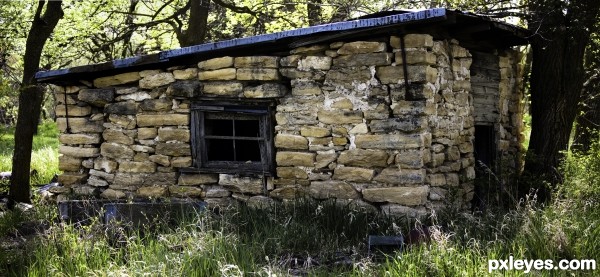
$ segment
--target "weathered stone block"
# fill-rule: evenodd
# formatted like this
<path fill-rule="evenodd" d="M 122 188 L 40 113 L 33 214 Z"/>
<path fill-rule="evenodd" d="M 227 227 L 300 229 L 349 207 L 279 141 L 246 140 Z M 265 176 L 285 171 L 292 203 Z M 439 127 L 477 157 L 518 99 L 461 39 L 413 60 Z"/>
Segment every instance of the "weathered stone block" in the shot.
<path fill-rule="evenodd" d="M 110 88 L 111 89 L 83 89 L 79 91 L 78 98 L 79 100 L 87 103 L 93 106 L 99 107 L 103 107 L 107 104 L 112 102 L 115 97 L 114 89 Z"/>
<path fill-rule="evenodd" d="M 168 141 L 189 142 L 190 140 L 190 131 L 186 129 L 163 128 L 162 128 L 158 128 L 158 140 L 161 141 Z"/>
<path fill-rule="evenodd" d="M 340 124 L 359 123 L 363 123 L 363 115 L 361 111 L 335 111 L 319 110 L 317 113 L 317 117 L 319 121 L 328 124 Z"/>
<path fill-rule="evenodd" d="M 267 83 L 257 86 L 252 86 L 244 88 L 244 97 L 251 98 L 277 98 L 285 96 L 287 94 L 288 90 L 286 86 L 282 84 L 276 83 Z"/>
<path fill-rule="evenodd" d="M 60 116 L 64 117 L 68 113 L 69 118 L 70 117 L 79 116 L 86 116 L 91 114 L 92 110 L 91 106 L 85 106 L 67 105 L 66 109 L 64 105 L 57 105 L 55 109 L 56 116 Z"/>
<path fill-rule="evenodd" d="M 411 115 L 409 116 L 427 115 L 431 115 L 435 113 L 435 104 L 430 102 L 422 101 L 399 101 L 393 104 L 393 112 L 395 116 L 404 116 Z"/>
<path fill-rule="evenodd" d="M 138 114 L 136 117 L 137 121 L 137 125 L 141 127 L 156 126 L 165 126 L 189 125 L 189 115 L 185 114 L 161 114 L 160 116 L 148 114 Z"/>
<path fill-rule="evenodd" d="M 460 180 L 458 174 L 454 173 L 447 173 L 445 174 L 446 180 L 446 184 L 449 186 L 457 186 L 460 184 Z"/>
<path fill-rule="evenodd" d="M 303 56 L 299 55 L 289 55 L 291 56 L 281 57 L 279 63 L 281 67 L 297 67 L 300 59 Z"/>
<path fill-rule="evenodd" d="M 197 187 L 183 186 L 169 186 L 169 190 L 170 196 L 175 197 L 186 198 L 190 197 L 191 198 L 199 198 L 203 196 L 204 194 L 202 189 Z"/>
<path fill-rule="evenodd" d="M 123 102 L 113 103 L 105 105 L 104 112 L 106 114 L 128 115 L 135 115 L 137 112 L 138 105 L 136 102 L 128 101 L 127 102 Z"/>
<path fill-rule="evenodd" d="M 446 198 L 447 190 L 439 187 L 433 187 L 430 189 L 429 198 L 430 200 L 437 201 L 441 201 L 445 199 Z"/>
<path fill-rule="evenodd" d="M 114 143 L 110 143 L 106 142 L 101 145 L 101 149 L 100 152 L 102 156 L 113 159 L 132 159 L 134 155 L 134 151 L 129 147 L 125 145 Z"/>
<path fill-rule="evenodd" d="M 220 198 L 227 197 L 231 196 L 231 192 L 219 186 L 206 186 L 204 187 L 205 197 L 208 198 Z M 218 177 L 217 180 L 218 182 Z"/>
<path fill-rule="evenodd" d="M 349 99 L 345 98 L 336 101 L 332 103 L 330 107 L 333 109 L 342 110 L 350 110 L 354 108 L 353 104 L 352 103 Z"/>
<path fill-rule="evenodd" d="M 409 150 L 403 150 L 395 156 L 395 160 L 396 164 L 403 168 L 412 168 L 417 169 L 422 168 L 424 164 L 424 160 L 423 151 L 419 149 L 411 149 Z"/>
<path fill-rule="evenodd" d="M 122 130 L 112 129 L 106 129 L 103 133 L 103 137 L 106 142 L 111 142 L 118 143 L 126 145 L 132 145 L 134 142 L 134 138 L 137 132 L 133 131 Z"/>
<path fill-rule="evenodd" d="M 234 192 L 254 194 L 263 194 L 263 183 L 260 178 L 242 177 L 238 177 L 234 175 L 220 174 L 219 177 L 219 185 L 220 185 Z"/>
<path fill-rule="evenodd" d="M 136 192 L 137 195 L 141 197 L 154 198 L 166 197 L 168 194 L 168 187 L 164 186 L 146 186 L 144 187 L 140 187 Z"/>
<path fill-rule="evenodd" d="M 114 161 L 102 158 L 98 158 L 94 160 L 94 164 L 93 168 L 96 170 L 103 170 L 108 173 L 115 172 L 118 166 L 118 163 Z"/>
<path fill-rule="evenodd" d="M 310 81 L 303 81 L 293 80 L 291 81 L 292 89 L 292 95 L 297 96 L 303 96 L 320 95 L 322 92 L 321 88 L 318 83 Z"/>
<path fill-rule="evenodd" d="M 275 147 L 277 148 L 288 149 L 294 149 L 301 150 L 308 149 L 308 141 L 305 137 L 296 135 L 282 134 L 277 134 L 275 137 Z"/>
<path fill-rule="evenodd" d="M 156 146 L 156 154 L 158 154 L 170 156 L 189 156 L 191 155 L 191 151 L 190 146 L 188 143 L 158 143 Z"/>
<path fill-rule="evenodd" d="M 230 82 L 208 82 L 203 84 L 203 94 L 210 94 L 226 96 L 236 96 L 241 93 L 242 93 L 243 89 L 243 85 L 239 82 Z"/>
<path fill-rule="evenodd" d="M 172 73 L 166 72 L 162 73 L 159 73 L 152 75 L 147 76 L 140 80 L 139 83 L 139 87 L 143 89 L 151 89 L 169 84 L 175 82 L 175 79 Z"/>
<path fill-rule="evenodd" d="M 424 169 L 399 169 L 395 167 L 383 169 L 373 180 L 378 182 L 390 184 L 412 185 L 417 184 L 423 184 L 425 177 L 426 173 Z"/>
<path fill-rule="evenodd" d="M 365 134 L 369 132 L 368 128 L 366 124 L 367 123 L 360 123 L 355 126 L 349 131 L 347 132 L 350 134 Z"/>
<path fill-rule="evenodd" d="M 427 126 L 427 117 L 416 117 L 407 117 L 393 118 L 382 120 L 372 120 L 370 124 L 370 128 L 371 132 L 378 133 L 390 133 L 396 131 L 400 131 L 409 133 L 419 131 L 425 129 Z"/>
<path fill-rule="evenodd" d="M 136 118 L 135 116 L 131 115 L 120 115 L 110 114 L 108 118 L 108 121 L 113 124 L 121 128 L 127 129 L 132 130 L 130 129 L 135 129 L 137 123 Z"/>
<path fill-rule="evenodd" d="M 171 167 L 176 168 L 183 168 L 192 166 L 192 158 L 189 156 L 185 156 L 183 157 L 173 157 L 171 160 Z"/>
<path fill-rule="evenodd" d="M 130 73 L 125 73 L 112 76 L 103 77 L 95 79 L 93 83 L 95 87 L 100 88 L 118 85 L 132 83 L 137 81 L 140 80 L 140 76 L 138 72 L 128 72 Z"/>
<path fill-rule="evenodd" d="M 275 81 L 280 79 L 279 72 L 277 69 L 267 68 L 239 68 L 237 71 L 237 80 L 250 81 L 254 80 L 257 81 Z"/>
<path fill-rule="evenodd" d="M 162 155 L 152 155 L 148 157 L 149 160 L 159 165 L 165 166 L 166 167 L 170 166 L 170 160 L 168 156 Z"/>
<path fill-rule="evenodd" d="M 234 68 L 222 68 L 224 69 L 220 69 L 208 71 L 200 71 L 198 74 L 198 79 L 202 81 L 219 80 L 221 81 L 234 80 L 236 79 L 236 69 Z"/>
<path fill-rule="evenodd" d="M 455 161 L 460 159 L 460 152 L 458 147 L 456 146 L 451 146 L 450 148 L 449 146 L 446 152 L 446 160 L 451 161 Z"/>
<path fill-rule="evenodd" d="M 59 137 L 59 142 L 62 144 L 82 144 L 80 145 L 87 144 L 95 144 L 100 143 L 101 138 L 99 134 L 61 134 Z"/>
<path fill-rule="evenodd" d="M 417 187 L 399 187 L 377 188 L 363 189 L 362 192 L 364 199 L 371 202 L 385 202 L 394 203 L 402 205 L 411 206 L 422 205 L 426 203 L 429 192 L 429 186 L 419 186 Z"/>
<path fill-rule="evenodd" d="M 59 148 L 59 154 L 61 154 L 73 157 L 82 158 L 93 157 L 97 157 L 99 154 L 99 149 L 97 148 L 88 148 L 74 147 L 62 145 L 60 145 Z"/>
<path fill-rule="evenodd" d="M 351 88 L 354 83 L 367 83 L 372 78 L 371 71 L 366 67 L 357 67 L 355 68 L 342 68 L 329 70 L 326 75 L 325 82 L 323 82 L 327 85 L 338 86 L 347 88 Z"/>
<path fill-rule="evenodd" d="M 404 135 L 406 134 L 382 134 L 380 135 L 356 135 L 355 142 L 356 147 L 366 149 L 401 149 L 418 148 L 424 145 L 424 139 L 422 135 L 416 134 Z"/>
<path fill-rule="evenodd" d="M 416 50 L 406 51 L 406 63 L 412 65 L 417 64 L 432 65 L 436 64 L 437 59 L 434 53 L 428 51 L 423 49 Z M 402 52 L 400 51 L 395 53 L 395 60 L 396 64 L 403 64 L 404 62 L 402 56 Z"/>
<path fill-rule="evenodd" d="M 274 198 L 281 199 L 295 199 L 304 197 L 306 195 L 306 191 L 304 188 L 292 186 L 286 186 L 288 187 L 283 187 L 275 189 L 276 190 L 271 191 L 269 195 Z"/>
<path fill-rule="evenodd" d="M 300 79 L 307 80 L 322 81 L 325 77 L 326 73 L 327 72 L 318 70 L 310 71 L 302 71 L 295 68 L 280 68 L 279 71 L 281 75 L 290 79 Z"/>
<path fill-rule="evenodd" d="M 368 54 L 345 55 L 340 56 L 333 59 L 333 67 L 349 67 L 372 66 L 378 66 L 391 65 L 392 61 L 393 54 L 389 53 L 366 53 Z"/>
<path fill-rule="evenodd" d="M 344 43 L 341 48 L 338 49 L 337 53 L 341 55 L 357 54 L 364 53 L 371 53 L 384 52 L 388 49 L 386 43 L 381 42 L 359 41 L 355 41 L 357 42 Z"/>
<path fill-rule="evenodd" d="M 301 135 L 305 137 L 318 137 L 318 138 L 322 137 L 326 137 L 331 135 L 331 132 L 329 128 L 320 127 L 312 126 L 304 126 L 306 127 L 301 127 L 300 132 Z"/>
<path fill-rule="evenodd" d="M 296 179 L 308 179 L 308 175 L 305 170 L 295 167 L 278 167 L 277 170 L 277 177 L 281 178 Z"/>
<path fill-rule="evenodd" d="M 307 56 L 299 61 L 298 63 L 298 67 L 297 68 L 302 71 L 319 70 L 329 70 L 331 67 L 332 62 L 332 58 L 331 57 L 323 56 Z"/>
<path fill-rule="evenodd" d="M 358 193 L 355 188 L 351 185 L 343 181 L 322 181 L 318 182 L 312 182 L 309 188 L 309 193 L 313 198 L 320 199 L 334 198 L 339 199 L 356 199 L 360 197 Z"/>
<path fill-rule="evenodd" d="M 157 135 L 157 128 L 139 128 L 137 129 L 138 131 L 137 137 L 139 140 L 154 139 Z"/>
<path fill-rule="evenodd" d="M 85 173 L 64 172 L 64 173 L 59 175 L 58 177 L 58 181 L 59 183 L 64 185 L 65 186 L 70 186 L 74 184 L 80 184 L 85 183 L 85 182 L 89 176 Z"/>
<path fill-rule="evenodd" d="M 355 167 L 337 167 L 334 171 L 333 179 L 349 181 L 356 182 L 370 182 L 374 175 L 374 170 Z"/>
<path fill-rule="evenodd" d="M 173 71 L 173 75 L 176 80 L 190 80 L 196 78 L 197 76 L 198 69 L 194 68 L 186 68 L 188 69 L 179 70 L 175 70 Z"/>
<path fill-rule="evenodd" d="M 79 171 L 80 168 L 82 163 L 82 159 L 80 158 L 65 155 L 61 155 L 60 157 L 59 155 L 59 170 L 64 171 L 70 171 L 74 172 Z"/>
<path fill-rule="evenodd" d="M 219 182 L 219 175 L 217 174 L 181 174 L 179 177 L 177 184 L 181 186 L 193 186 L 198 185 L 215 184 Z"/>
<path fill-rule="evenodd" d="M 71 133 L 101 133 L 104 129 L 101 121 L 92 121 L 86 118 L 68 118 L 68 126 Z M 67 122 L 66 118 L 57 118 L 56 122 L 59 130 L 63 133 L 65 133 L 67 128 Z"/>
<path fill-rule="evenodd" d="M 253 67 L 262 68 L 278 68 L 278 62 L 279 58 L 275 56 L 247 56 L 245 57 L 236 57 L 234 61 L 235 68 L 255 68 Z"/>
<path fill-rule="evenodd" d="M 334 146 L 343 146 L 347 144 L 348 142 L 347 138 L 345 137 L 333 137 L 332 141 Z"/>
<path fill-rule="evenodd" d="M 427 65 L 409 65 L 408 68 L 408 77 L 410 82 L 435 82 L 437 79 L 438 73 L 437 69 Z M 404 73 L 403 66 L 383 66 L 377 68 L 376 72 L 376 76 L 382 84 L 400 84 L 404 82 Z"/>
<path fill-rule="evenodd" d="M 78 103 L 77 95 L 72 95 L 61 93 L 55 93 L 55 103 L 57 106 L 60 105 L 64 105 L 65 103 L 69 105 L 74 105 Z"/>
<path fill-rule="evenodd" d="M 320 168 L 324 168 L 328 166 L 332 163 L 336 161 L 337 157 L 337 153 L 333 150 L 329 150 L 331 151 L 319 151 L 316 157 L 315 168 L 320 169 Z"/>
<path fill-rule="evenodd" d="M 98 193 L 98 188 L 90 186 L 86 186 L 80 185 L 82 186 L 74 186 L 73 185 L 72 190 L 75 195 L 82 196 L 96 196 Z"/>
<path fill-rule="evenodd" d="M 129 173 L 152 173 L 156 171 L 156 164 L 152 162 L 149 161 L 145 162 L 139 162 L 126 161 L 119 163 L 119 170 L 120 172 Z"/>
<path fill-rule="evenodd" d="M 202 89 L 200 82 L 196 81 L 177 81 L 168 86 L 166 93 L 168 96 L 176 98 L 190 98 L 200 96 Z"/>
<path fill-rule="evenodd" d="M 422 48 L 424 47 L 429 48 L 433 47 L 433 37 L 428 34 L 408 34 L 404 36 L 405 46 L 407 48 Z M 393 48 L 400 49 L 401 45 L 400 37 L 392 36 L 390 40 L 390 44 Z"/>
<path fill-rule="evenodd" d="M 446 184 L 446 175 L 445 175 L 441 173 L 437 174 L 428 174 L 426 179 L 428 184 L 432 186 L 432 187 L 436 187 L 445 186 Z"/>
<path fill-rule="evenodd" d="M 217 69 L 230 67 L 233 66 L 234 60 L 232 57 L 227 56 L 223 57 L 215 58 L 204 61 L 199 62 L 197 67 L 201 70 L 213 70 Z"/>
<path fill-rule="evenodd" d="M 340 155 L 338 159 L 338 163 L 343 164 L 348 166 L 371 167 L 386 167 L 387 165 L 388 154 L 382 150 L 370 150 L 356 149 L 352 149 L 340 153 Z"/>
<path fill-rule="evenodd" d="M 171 110 L 173 103 L 172 101 L 166 98 L 163 98 L 159 99 L 152 99 L 144 100 L 140 106 L 140 108 L 144 111 L 163 112 L 167 112 Z"/>
<path fill-rule="evenodd" d="M 89 186 L 96 187 L 107 187 L 109 186 L 108 182 L 96 176 L 91 176 L 87 179 L 87 183 Z"/>
<path fill-rule="evenodd" d="M 408 93 L 405 88 L 405 84 L 403 82 L 400 84 L 390 85 L 390 93 L 393 101 L 408 100 L 414 101 L 415 100 L 423 100 L 432 99 L 435 94 L 436 86 L 430 83 L 423 84 L 421 83 L 413 83 L 409 84 Z"/>
<path fill-rule="evenodd" d="M 328 49 L 328 45 L 322 44 L 316 44 L 311 46 L 299 47 L 294 49 L 290 51 L 290 54 L 299 54 L 312 55 L 321 53 Z"/>
<path fill-rule="evenodd" d="M 385 215 L 399 217 L 403 217 L 424 219 L 428 215 L 427 211 L 424 207 L 420 207 L 414 208 L 404 206 L 395 204 L 386 204 L 381 206 L 381 210 Z"/>
<path fill-rule="evenodd" d="M 142 145 L 132 145 L 131 148 L 133 150 L 136 152 L 149 153 L 154 153 L 154 148 L 150 146 Z"/>
<path fill-rule="evenodd" d="M 122 199 L 126 197 L 126 194 L 123 192 L 118 190 L 110 189 L 111 188 L 104 190 L 100 195 L 102 198 L 115 200 L 118 199 Z"/>
<path fill-rule="evenodd" d="M 98 170 L 92 169 L 91 168 L 89 172 L 90 176 L 95 176 L 103 179 L 109 182 L 115 181 L 114 180 L 115 175 L 113 174 Z"/>
<path fill-rule="evenodd" d="M 311 167 L 314 165 L 315 155 L 314 153 L 296 152 L 291 152 L 279 151 L 276 155 L 276 162 L 278 166 L 304 166 Z"/>

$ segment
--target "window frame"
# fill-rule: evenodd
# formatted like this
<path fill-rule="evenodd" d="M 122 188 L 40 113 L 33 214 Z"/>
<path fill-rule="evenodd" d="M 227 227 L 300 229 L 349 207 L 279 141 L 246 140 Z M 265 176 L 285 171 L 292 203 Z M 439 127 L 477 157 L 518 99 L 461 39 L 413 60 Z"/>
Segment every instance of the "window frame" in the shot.
<path fill-rule="evenodd" d="M 258 174 L 266 176 L 274 176 L 275 171 L 273 137 L 274 132 L 273 117 L 275 103 L 270 100 L 257 100 L 247 101 L 235 99 L 230 100 L 198 99 L 191 102 L 191 135 L 193 166 L 193 171 L 212 173 L 253 174 Z M 219 139 L 220 136 L 205 135 L 205 126 L 207 113 L 212 113 L 225 115 L 225 117 L 241 118 L 251 116 L 258 116 L 260 137 L 256 139 L 248 137 L 239 137 L 243 141 L 258 141 L 261 161 L 257 162 L 221 161 L 208 160 L 207 139 Z M 235 140 L 235 134 L 231 136 L 224 136 L 221 138 Z"/>

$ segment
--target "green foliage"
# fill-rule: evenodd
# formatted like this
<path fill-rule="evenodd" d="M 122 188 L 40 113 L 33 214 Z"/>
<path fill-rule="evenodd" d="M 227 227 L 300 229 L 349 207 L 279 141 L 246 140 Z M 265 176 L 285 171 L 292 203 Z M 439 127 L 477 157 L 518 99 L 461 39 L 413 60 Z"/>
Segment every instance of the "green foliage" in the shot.
<path fill-rule="evenodd" d="M 60 172 L 58 168 L 58 129 L 55 122 L 45 121 L 38 126 L 38 134 L 34 137 L 31 167 L 36 173 L 31 175 L 31 184 L 47 184 L 54 176 Z M 14 127 L 9 127 L 4 135 L 0 136 L 0 172 L 8 172 L 12 171 L 12 158 L 14 146 Z M 8 180 L 0 182 L 0 192 L 6 192 L 8 189 Z"/>

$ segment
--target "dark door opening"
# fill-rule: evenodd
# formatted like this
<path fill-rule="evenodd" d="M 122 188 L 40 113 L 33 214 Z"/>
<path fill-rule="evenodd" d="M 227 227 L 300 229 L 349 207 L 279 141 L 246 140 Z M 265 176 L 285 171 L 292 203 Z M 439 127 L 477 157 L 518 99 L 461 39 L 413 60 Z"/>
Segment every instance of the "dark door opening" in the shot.
<path fill-rule="evenodd" d="M 476 165 L 476 178 L 474 191 L 474 195 L 472 201 L 472 209 L 483 211 L 489 197 L 492 197 L 495 180 L 494 175 L 493 177 L 496 157 L 496 146 L 495 133 L 493 125 L 475 125 L 475 138 L 474 145 Z"/>

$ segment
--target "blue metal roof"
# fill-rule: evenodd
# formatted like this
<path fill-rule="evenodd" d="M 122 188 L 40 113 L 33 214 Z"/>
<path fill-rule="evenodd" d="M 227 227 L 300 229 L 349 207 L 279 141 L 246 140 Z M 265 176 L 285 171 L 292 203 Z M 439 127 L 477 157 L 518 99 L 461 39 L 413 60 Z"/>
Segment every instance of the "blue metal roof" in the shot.
<path fill-rule="evenodd" d="M 200 59 L 218 55 L 222 55 L 234 50 L 244 49 L 259 53 L 264 50 L 262 46 L 268 45 L 270 50 L 283 51 L 315 42 L 311 40 L 303 43 L 302 39 L 326 35 L 326 40 L 333 40 L 351 36 L 368 31 L 384 29 L 388 31 L 392 28 L 408 25 L 414 25 L 447 21 L 451 19 L 457 14 L 466 15 L 459 12 L 450 11 L 444 8 L 437 8 L 414 12 L 406 12 L 373 18 L 366 18 L 309 27 L 286 31 L 243 38 L 208 43 L 177 49 L 162 51 L 156 54 L 147 55 L 117 60 L 105 63 L 74 67 L 72 68 L 37 72 L 35 78 L 41 82 L 74 82 L 76 78 L 86 78 L 108 75 L 147 68 L 154 68 L 162 66 L 189 63 L 194 60 L 189 58 Z M 514 26 L 488 20 L 484 22 L 499 24 L 505 27 L 520 29 Z M 470 15 L 478 20 L 482 21 L 481 17 Z"/>

